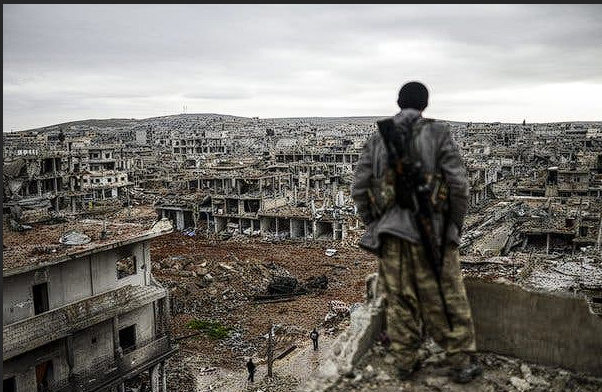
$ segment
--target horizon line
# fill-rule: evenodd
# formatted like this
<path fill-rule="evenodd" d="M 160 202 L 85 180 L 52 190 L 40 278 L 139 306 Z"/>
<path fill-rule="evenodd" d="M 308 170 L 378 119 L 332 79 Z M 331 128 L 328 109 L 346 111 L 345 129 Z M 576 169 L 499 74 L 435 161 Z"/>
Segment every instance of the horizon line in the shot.
<path fill-rule="evenodd" d="M 177 116 L 207 115 L 226 116 L 250 119 L 256 118 L 261 120 L 284 119 L 302 119 L 321 118 L 326 119 L 349 118 L 371 118 L 392 117 L 392 115 L 361 115 L 339 116 L 294 116 L 274 117 L 244 116 L 232 114 L 205 112 L 197 113 L 180 113 L 163 115 L 140 118 L 118 117 L 106 118 L 91 118 L 79 120 L 74 120 L 42 126 L 20 130 L 13 130 L 7 131 L 3 130 L 3 133 L 24 132 L 39 130 L 45 128 L 53 127 L 77 122 L 94 121 L 125 120 L 142 121 L 157 118 Z M 457 123 L 500 124 L 505 124 L 522 125 L 522 122 L 487 121 L 479 121 L 473 120 L 469 121 L 463 120 L 440 119 L 427 116 L 425 118 L 432 118 L 438 121 L 444 121 Z M 577 122 L 580 123 L 593 123 L 602 122 L 602 119 L 598 120 L 571 120 L 544 122 L 526 122 L 526 124 L 560 124 Z"/>

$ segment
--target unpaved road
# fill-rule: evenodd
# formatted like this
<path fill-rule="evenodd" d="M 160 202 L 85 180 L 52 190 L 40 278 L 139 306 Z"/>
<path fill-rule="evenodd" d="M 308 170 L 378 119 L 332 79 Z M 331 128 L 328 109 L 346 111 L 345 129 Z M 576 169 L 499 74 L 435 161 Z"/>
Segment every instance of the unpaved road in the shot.
<path fill-rule="evenodd" d="M 267 377 L 267 363 L 255 360 L 257 366 L 254 383 L 247 381 L 248 373 L 244 362 L 241 362 L 239 369 L 234 370 L 221 367 L 215 368 L 209 368 L 206 353 L 184 350 L 182 354 L 182 361 L 192 368 L 201 369 L 197 372 L 190 372 L 194 377 L 196 392 L 217 391 L 254 391 L 262 389 L 263 380 Z M 295 390 L 302 391 L 305 383 L 319 370 L 320 364 L 324 362 L 331 350 L 331 346 L 336 338 L 329 336 L 320 336 L 318 350 L 314 352 L 312 343 L 308 338 L 306 342 L 299 342 L 296 349 L 285 357 L 274 362 L 273 373 L 282 385 L 270 388 L 270 390 L 294 391 Z M 208 371 L 201 370 L 208 369 Z"/>

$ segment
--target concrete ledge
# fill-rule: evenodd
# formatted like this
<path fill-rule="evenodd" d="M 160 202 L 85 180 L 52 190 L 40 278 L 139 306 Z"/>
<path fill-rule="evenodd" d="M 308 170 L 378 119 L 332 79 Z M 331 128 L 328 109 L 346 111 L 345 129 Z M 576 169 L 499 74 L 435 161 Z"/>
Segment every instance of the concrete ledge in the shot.
<path fill-rule="evenodd" d="M 591 312 L 588 302 L 584 296 L 561 293 L 540 292 L 527 290 L 517 285 L 485 281 L 477 278 L 466 278 L 465 283 L 473 315 L 478 350 L 516 357 L 530 362 L 563 368 L 596 376 L 602 376 L 602 317 Z M 349 329 L 340 335 L 334 343 L 331 355 L 323 365 L 319 374 L 300 390 L 324 391 L 336 383 L 342 375 L 350 371 L 373 344 L 382 328 L 385 316 L 383 302 L 385 297 L 379 296 L 376 286 L 376 273 L 367 277 L 367 292 L 368 302 L 353 312 Z"/>

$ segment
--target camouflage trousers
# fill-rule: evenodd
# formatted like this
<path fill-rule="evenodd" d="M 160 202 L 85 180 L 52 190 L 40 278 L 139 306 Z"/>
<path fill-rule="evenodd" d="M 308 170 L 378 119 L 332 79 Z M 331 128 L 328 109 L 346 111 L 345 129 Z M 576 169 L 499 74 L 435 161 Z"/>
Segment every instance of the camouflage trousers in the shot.
<path fill-rule="evenodd" d="M 379 261 L 379 286 L 384 289 L 387 304 L 386 313 L 387 333 L 391 341 L 390 349 L 396 358 L 399 367 L 409 370 L 418 362 L 418 351 L 425 333 L 432 337 L 446 352 L 452 366 L 460 366 L 470 360 L 467 354 L 476 350 L 474 327 L 460 267 L 458 247 L 450 246 L 446 248 L 441 275 L 442 289 L 453 329 L 450 329 L 443 307 L 435 275 L 424 253 L 422 245 L 413 243 L 388 235 L 383 244 L 383 255 Z"/>

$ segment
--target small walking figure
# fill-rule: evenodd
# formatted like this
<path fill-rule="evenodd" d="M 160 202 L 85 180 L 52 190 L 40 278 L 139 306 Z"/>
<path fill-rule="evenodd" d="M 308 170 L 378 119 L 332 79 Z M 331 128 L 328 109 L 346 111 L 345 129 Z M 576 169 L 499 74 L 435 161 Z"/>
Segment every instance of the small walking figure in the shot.
<path fill-rule="evenodd" d="M 316 329 L 315 327 L 310 334 L 310 336 L 311 340 L 312 338 L 314 351 L 318 350 L 318 340 L 319 334 Z"/>
<path fill-rule="evenodd" d="M 248 381 L 253 382 L 254 382 L 254 376 L 256 365 L 253 363 L 252 358 L 249 358 L 249 360 L 246 365 L 249 373 L 248 380 Z"/>

